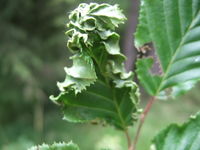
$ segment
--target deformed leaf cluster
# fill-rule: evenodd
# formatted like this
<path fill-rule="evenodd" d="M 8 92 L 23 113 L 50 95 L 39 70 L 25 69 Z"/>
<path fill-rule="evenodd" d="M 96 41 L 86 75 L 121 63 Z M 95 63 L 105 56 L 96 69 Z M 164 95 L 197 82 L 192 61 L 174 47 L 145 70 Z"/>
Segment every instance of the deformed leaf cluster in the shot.
<path fill-rule="evenodd" d="M 73 62 L 72 68 L 65 67 L 66 77 L 64 82 L 57 84 L 61 92 L 58 97 L 51 97 L 52 100 L 63 105 L 65 114 L 64 119 L 73 122 L 81 122 L 96 119 L 102 119 L 120 129 L 124 129 L 129 125 L 131 125 L 136 118 L 138 111 L 137 104 L 138 106 L 139 92 L 137 86 L 133 81 L 133 72 L 126 73 L 124 66 L 125 56 L 120 53 L 119 42 L 120 36 L 115 32 L 115 28 L 120 24 L 124 23 L 126 19 L 125 17 L 117 5 L 112 6 L 107 4 L 98 4 L 94 3 L 88 4 L 83 4 L 78 5 L 80 6 L 70 13 L 69 18 L 70 21 L 67 26 L 69 30 L 65 33 L 68 37 L 67 46 L 73 54 L 71 58 Z"/>

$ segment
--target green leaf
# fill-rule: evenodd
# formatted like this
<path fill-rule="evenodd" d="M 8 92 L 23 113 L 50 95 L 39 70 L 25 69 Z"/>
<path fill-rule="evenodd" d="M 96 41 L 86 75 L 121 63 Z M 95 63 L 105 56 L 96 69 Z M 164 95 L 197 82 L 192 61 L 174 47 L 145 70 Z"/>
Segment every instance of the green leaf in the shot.
<path fill-rule="evenodd" d="M 156 75 L 152 74 L 150 70 L 153 63 L 151 58 L 139 59 L 137 63 L 137 71 L 138 77 L 145 88 L 149 94 L 156 96 L 163 96 L 170 95 L 175 96 L 185 92 L 191 88 L 200 78 L 200 0 L 193 0 L 189 1 L 185 0 L 142 0 L 139 20 L 139 24 L 137 30 L 135 34 L 135 43 L 138 48 L 142 47 L 146 43 L 153 42 L 159 59 L 162 75 Z M 190 88 L 187 87 L 190 82 Z"/>
<path fill-rule="evenodd" d="M 124 130 L 136 120 L 138 115 L 139 91 L 135 82 L 133 82 L 133 72 L 126 72 L 124 66 L 125 56 L 120 52 L 119 41 L 120 36 L 115 32 L 115 28 L 120 24 L 124 23 L 125 17 L 117 5 L 112 6 L 107 4 L 98 4 L 94 3 L 88 4 L 83 3 L 70 13 L 69 17 L 70 21 L 67 25 L 69 29 L 66 33 L 68 37 L 67 45 L 69 49 L 74 55 L 71 57 L 73 64 L 71 68 L 65 68 L 66 76 L 65 81 L 57 84 L 61 92 L 57 97 L 51 96 L 50 98 L 56 103 L 62 105 L 64 112 L 64 119 L 71 122 L 85 122 L 94 120 L 98 120 L 98 122 L 106 122 L 120 129 Z"/>
<path fill-rule="evenodd" d="M 199 150 L 200 148 L 200 143 L 199 145 L 200 137 L 200 113 L 198 113 L 198 114 L 190 119 L 189 122 L 186 123 L 181 126 L 174 124 L 171 125 L 161 132 L 155 137 L 153 141 L 152 150 Z"/>
<path fill-rule="evenodd" d="M 97 118 L 102 119 L 120 129 L 125 129 L 127 126 L 132 125 L 132 121 L 138 119 L 133 116 L 132 112 L 137 112 L 137 108 L 133 106 L 138 103 L 134 101 L 137 99 L 136 91 L 137 92 L 137 88 L 132 82 L 128 81 L 118 81 L 119 88 L 113 88 L 109 87 L 104 83 L 98 80 L 95 84 L 87 88 L 87 90 L 83 92 L 76 95 L 71 92 L 69 94 L 65 93 L 61 93 L 58 98 L 51 98 L 58 103 L 62 103 L 64 106 L 64 120 L 72 122 L 84 122 L 97 119 Z"/>
<path fill-rule="evenodd" d="M 67 143 L 68 144 L 64 143 L 55 143 L 52 145 L 43 144 L 38 146 L 35 146 L 28 149 L 29 150 L 79 150 L 78 146 L 75 144 L 71 142 Z"/>
<path fill-rule="evenodd" d="M 57 84 L 59 88 L 61 91 L 65 91 L 65 89 L 72 89 L 76 92 L 75 93 L 81 92 L 81 90 L 86 89 L 86 86 L 88 86 L 93 83 L 94 83 L 97 78 L 96 75 L 94 67 L 93 62 L 90 57 L 89 57 L 82 55 L 74 55 L 74 56 L 70 58 L 73 60 L 73 66 L 70 68 L 65 67 L 66 77 L 65 81 L 61 83 L 58 82 Z"/>

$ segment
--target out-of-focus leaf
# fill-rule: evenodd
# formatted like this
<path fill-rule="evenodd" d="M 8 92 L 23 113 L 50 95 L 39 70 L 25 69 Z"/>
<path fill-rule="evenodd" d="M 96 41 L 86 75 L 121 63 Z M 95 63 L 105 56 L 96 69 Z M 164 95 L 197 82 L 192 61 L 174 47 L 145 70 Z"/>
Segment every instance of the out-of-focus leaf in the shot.
<path fill-rule="evenodd" d="M 68 144 L 64 143 L 55 143 L 51 145 L 44 144 L 37 146 L 32 147 L 27 150 L 79 150 L 78 146 L 75 144 L 71 142 L 67 143 Z"/>
<path fill-rule="evenodd" d="M 199 113 L 195 116 L 191 117 L 191 119 L 186 123 L 181 126 L 174 124 L 171 125 L 161 132 L 155 137 L 153 141 L 152 150 L 199 150 L 200 148 L 200 143 L 199 145 L 200 137 L 200 113 Z"/>

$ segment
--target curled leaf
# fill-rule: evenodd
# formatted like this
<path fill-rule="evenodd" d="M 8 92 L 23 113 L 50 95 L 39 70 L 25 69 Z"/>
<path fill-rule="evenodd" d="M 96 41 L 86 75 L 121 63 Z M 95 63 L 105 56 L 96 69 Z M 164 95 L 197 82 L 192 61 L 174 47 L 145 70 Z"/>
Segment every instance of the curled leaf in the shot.
<path fill-rule="evenodd" d="M 66 26 L 70 29 L 65 33 L 68 37 L 67 46 L 75 56 L 71 57 L 73 64 L 71 68 L 65 68 L 66 78 L 64 82 L 58 84 L 61 93 L 57 97 L 51 96 L 52 100 L 57 103 L 62 104 L 64 111 L 64 119 L 71 122 L 81 122 L 90 121 L 95 119 L 99 119 L 112 125 L 120 129 L 125 129 L 127 126 L 132 125 L 135 120 L 137 120 L 138 111 L 139 93 L 138 87 L 133 81 L 133 72 L 126 72 L 124 66 L 125 56 L 120 52 L 119 41 L 120 36 L 115 32 L 115 28 L 120 24 L 124 23 L 126 19 L 122 12 L 117 5 L 112 6 L 107 4 L 98 4 L 94 3 L 88 4 L 82 3 L 74 10 L 73 10 L 69 16 L 70 21 Z"/>

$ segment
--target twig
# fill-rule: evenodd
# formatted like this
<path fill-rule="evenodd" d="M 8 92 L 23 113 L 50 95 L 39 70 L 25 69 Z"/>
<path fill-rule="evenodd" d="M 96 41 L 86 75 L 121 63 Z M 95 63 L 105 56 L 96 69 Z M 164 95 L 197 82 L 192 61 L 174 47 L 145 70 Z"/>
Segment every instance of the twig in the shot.
<path fill-rule="evenodd" d="M 146 106 L 142 114 L 141 113 L 140 122 L 138 128 L 136 132 L 136 135 L 134 139 L 133 143 L 130 147 L 129 150 L 136 150 L 136 146 L 139 138 L 142 127 L 147 116 L 149 111 L 150 111 L 151 108 L 153 103 L 155 102 L 156 98 L 157 97 L 152 96 L 154 97 L 151 97 Z"/>
<path fill-rule="evenodd" d="M 128 145 L 128 148 L 132 147 L 131 146 L 131 140 L 130 136 L 128 132 L 128 130 L 127 128 L 124 132 L 126 136 Z"/>

